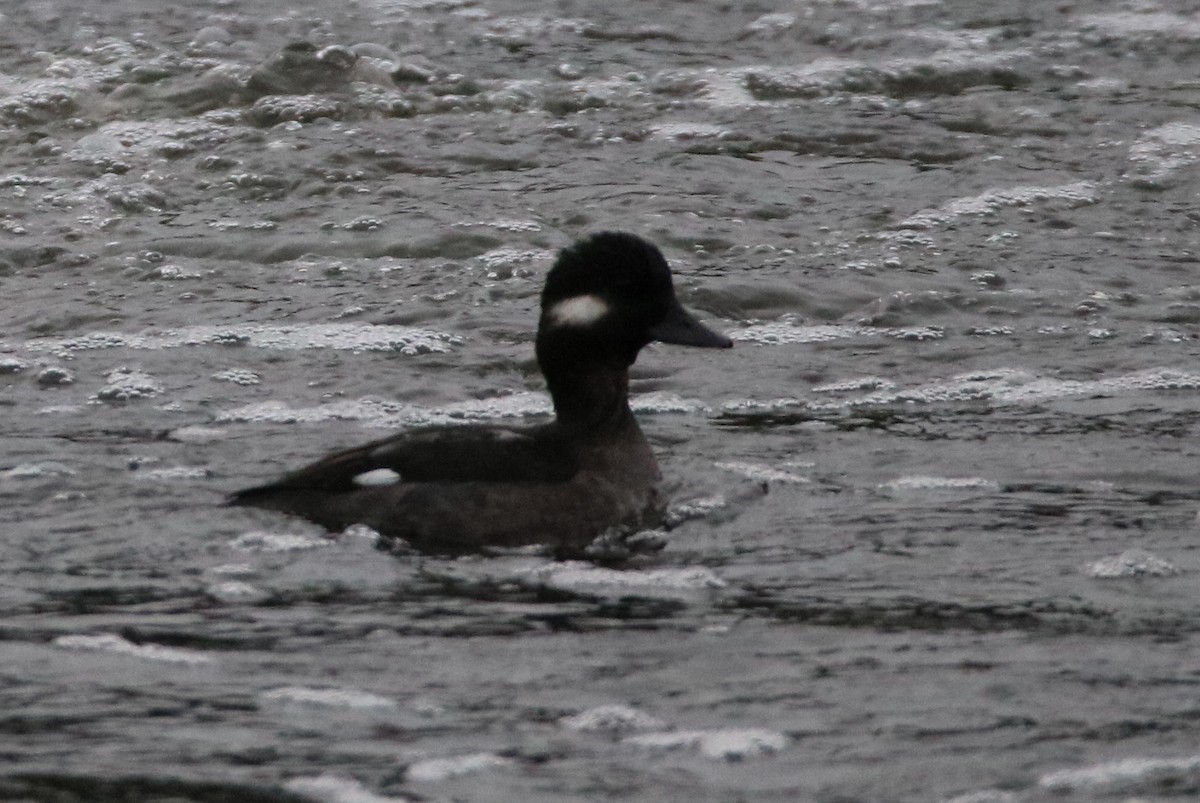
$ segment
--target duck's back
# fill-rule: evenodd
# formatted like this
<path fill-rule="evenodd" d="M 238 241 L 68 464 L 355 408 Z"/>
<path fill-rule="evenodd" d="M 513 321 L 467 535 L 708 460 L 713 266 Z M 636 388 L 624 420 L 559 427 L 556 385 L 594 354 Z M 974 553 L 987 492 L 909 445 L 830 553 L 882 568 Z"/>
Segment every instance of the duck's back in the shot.
<path fill-rule="evenodd" d="M 402 538 L 423 551 L 452 554 L 478 551 L 482 548 L 544 544 L 560 554 L 578 553 L 600 533 L 612 526 L 638 527 L 652 523 L 660 513 L 657 466 L 640 430 L 630 415 L 627 427 L 581 436 L 557 424 L 531 428 L 455 427 L 420 430 L 341 452 L 292 473 L 271 484 L 242 491 L 232 497 L 230 503 L 283 511 L 304 517 L 335 531 L 358 522 L 389 537 Z"/>

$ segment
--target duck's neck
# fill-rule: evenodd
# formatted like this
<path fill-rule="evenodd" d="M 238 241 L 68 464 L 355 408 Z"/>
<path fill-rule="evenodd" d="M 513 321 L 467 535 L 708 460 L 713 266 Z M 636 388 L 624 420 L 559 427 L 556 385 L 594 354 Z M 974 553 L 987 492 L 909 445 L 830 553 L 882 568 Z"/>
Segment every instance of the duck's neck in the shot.
<path fill-rule="evenodd" d="M 585 369 L 566 372 L 554 372 L 547 376 L 547 383 L 559 423 L 566 426 L 580 428 L 586 431 L 601 431 L 628 426 L 634 421 L 628 402 L 628 369 L 624 368 L 589 366 Z"/>

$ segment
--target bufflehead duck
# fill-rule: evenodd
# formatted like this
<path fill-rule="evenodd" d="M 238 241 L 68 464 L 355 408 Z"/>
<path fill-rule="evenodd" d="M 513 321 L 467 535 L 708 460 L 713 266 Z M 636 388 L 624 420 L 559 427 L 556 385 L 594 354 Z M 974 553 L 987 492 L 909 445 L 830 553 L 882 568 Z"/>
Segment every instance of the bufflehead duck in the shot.
<path fill-rule="evenodd" d="M 710 348 L 730 348 L 731 340 L 699 323 L 677 300 L 667 262 L 657 247 L 630 233 L 597 233 L 563 250 L 545 278 L 535 352 L 554 404 L 555 421 L 535 427 L 457 426 L 418 429 L 334 454 L 271 483 L 236 492 L 229 502 L 299 515 L 336 532 L 356 522 L 430 553 L 460 554 L 500 547 L 544 545 L 560 557 L 579 555 L 599 534 L 614 527 L 632 530 L 658 524 L 662 514 L 659 468 L 628 404 L 628 370 L 642 348 L 652 341 Z"/>

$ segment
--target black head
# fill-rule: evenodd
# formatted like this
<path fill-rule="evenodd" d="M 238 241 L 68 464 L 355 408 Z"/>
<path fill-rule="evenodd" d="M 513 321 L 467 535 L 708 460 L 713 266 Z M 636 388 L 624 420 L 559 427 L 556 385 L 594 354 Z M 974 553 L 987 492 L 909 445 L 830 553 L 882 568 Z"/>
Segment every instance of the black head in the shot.
<path fill-rule="evenodd" d="M 730 339 L 706 327 L 681 307 L 675 295 L 670 270 L 659 249 L 633 234 L 602 231 L 563 249 L 548 275 L 541 302 L 542 311 L 538 333 L 538 356 L 544 371 L 553 367 L 557 360 L 588 363 L 603 362 L 629 366 L 643 346 L 653 341 L 712 348 L 730 348 Z"/>

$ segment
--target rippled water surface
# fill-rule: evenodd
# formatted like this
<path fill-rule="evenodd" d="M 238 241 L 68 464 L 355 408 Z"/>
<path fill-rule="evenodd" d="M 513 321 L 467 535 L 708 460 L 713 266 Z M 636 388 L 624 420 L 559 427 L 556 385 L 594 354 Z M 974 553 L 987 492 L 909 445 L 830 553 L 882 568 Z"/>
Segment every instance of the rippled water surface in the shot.
<path fill-rule="evenodd" d="M 1200 10 L 1194 2 L 1056 3 L 833 0 L 749 3 L 406 0 L 163 3 L 29 0 L 0 10 L 0 797 L 31 801 L 859 801 L 999 803 L 1192 800 L 1200 793 L 1200 616 L 1197 465 L 1200 389 Z M 224 493 L 389 429 L 442 421 L 543 420 L 549 407 L 531 354 L 538 290 L 555 251 L 586 231 L 628 229 L 659 243 L 674 266 L 682 300 L 738 342 L 731 353 L 650 347 L 634 369 L 635 406 L 662 462 L 675 507 L 664 551 L 627 566 L 557 563 L 535 555 L 439 560 L 380 552 L 367 531 L 332 536 L 275 514 L 220 507 Z"/>

